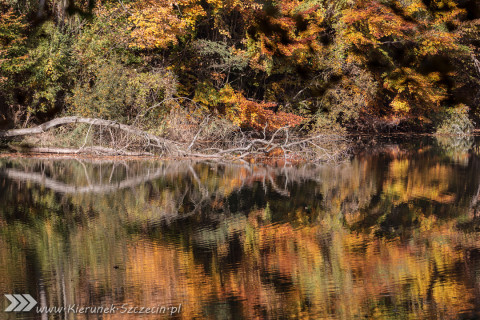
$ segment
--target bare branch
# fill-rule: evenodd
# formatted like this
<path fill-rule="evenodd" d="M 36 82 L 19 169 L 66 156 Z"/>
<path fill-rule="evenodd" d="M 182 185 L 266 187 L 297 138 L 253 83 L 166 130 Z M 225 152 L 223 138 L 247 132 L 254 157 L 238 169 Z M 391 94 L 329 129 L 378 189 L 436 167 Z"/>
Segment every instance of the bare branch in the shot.
<path fill-rule="evenodd" d="M 188 125 L 189 135 L 192 131 L 192 127 L 196 129 L 196 133 L 190 141 L 169 139 L 155 135 L 134 126 L 122 124 L 112 121 L 92 118 L 70 117 L 58 118 L 35 127 L 0 131 L 0 138 L 9 138 L 28 135 L 42 134 L 51 129 L 56 127 L 70 124 L 85 123 L 90 125 L 82 146 L 78 149 L 69 148 L 65 149 L 53 147 L 31 147 L 11 146 L 15 150 L 23 152 L 75 154 L 86 153 L 134 156 L 159 154 L 163 155 L 167 154 L 171 157 L 195 157 L 209 159 L 245 159 L 256 158 L 265 159 L 278 157 L 273 152 L 279 150 L 285 165 L 293 161 L 335 161 L 346 154 L 346 141 L 344 137 L 337 135 L 323 135 L 303 136 L 287 127 L 281 127 L 269 135 L 265 127 L 263 132 L 246 131 L 233 127 L 227 127 L 216 131 L 215 123 L 209 123 L 210 119 L 207 115 L 203 120 Z M 109 148 L 102 139 L 102 132 L 100 132 L 100 146 L 85 147 L 94 125 L 102 129 L 107 127 L 111 137 L 111 142 L 106 141 L 115 148 Z M 120 147 L 115 139 L 112 130 L 118 135 L 122 132 L 126 134 Z M 207 124 L 214 124 L 213 130 L 205 130 Z M 180 138 L 183 132 L 179 130 L 176 134 Z"/>

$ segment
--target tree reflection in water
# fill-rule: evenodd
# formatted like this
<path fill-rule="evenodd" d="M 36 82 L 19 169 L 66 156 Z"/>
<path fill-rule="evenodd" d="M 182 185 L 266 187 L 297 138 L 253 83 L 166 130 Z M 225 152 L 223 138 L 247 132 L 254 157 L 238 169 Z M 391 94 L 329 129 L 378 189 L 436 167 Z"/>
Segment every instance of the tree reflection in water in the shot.
<path fill-rule="evenodd" d="M 122 304 L 145 306 L 182 304 L 181 318 L 327 318 L 350 319 L 356 317 L 381 318 L 450 318 L 478 316 L 480 304 L 480 244 L 479 231 L 480 160 L 474 152 L 456 153 L 454 158 L 430 144 L 419 144 L 407 149 L 392 146 L 359 154 L 349 162 L 335 165 L 276 168 L 256 165 L 187 162 L 126 161 L 122 162 L 37 159 L 0 159 L 0 291 L 5 292 L 28 292 L 49 305 L 75 304 L 79 305 Z M 123 318 L 118 314 L 103 316 L 107 319 Z"/>

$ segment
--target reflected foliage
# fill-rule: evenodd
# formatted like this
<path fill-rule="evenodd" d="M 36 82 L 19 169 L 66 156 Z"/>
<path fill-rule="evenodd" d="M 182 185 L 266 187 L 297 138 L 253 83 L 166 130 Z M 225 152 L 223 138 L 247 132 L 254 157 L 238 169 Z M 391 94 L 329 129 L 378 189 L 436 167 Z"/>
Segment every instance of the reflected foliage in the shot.
<path fill-rule="evenodd" d="M 350 161 L 336 166 L 268 167 L 243 164 L 136 161 L 113 162 L 92 160 L 0 159 L 0 273 L 5 276 L 0 283 L 1 292 L 28 292 L 52 305 L 70 304 L 85 305 L 107 304 L 154 305 L 183 303 L 181 318 L 326 318 L 349 319 L 360 315 L 372 319 L 466 318 L 479 317 L 480 251 L 478 205 L 480 193 L 480 160 L 473 148 L 464 155 L 453 157 L 437 145 L 419 139 L 410 145 L 402 146 L 392 144 L 358 155 Z M 67 192 L 72 185 L 83 192 Z M 109 315 L 106 319 L 117 319 L 121 315 Z M 103 186 L 88 191 L 88 186 Z"/>

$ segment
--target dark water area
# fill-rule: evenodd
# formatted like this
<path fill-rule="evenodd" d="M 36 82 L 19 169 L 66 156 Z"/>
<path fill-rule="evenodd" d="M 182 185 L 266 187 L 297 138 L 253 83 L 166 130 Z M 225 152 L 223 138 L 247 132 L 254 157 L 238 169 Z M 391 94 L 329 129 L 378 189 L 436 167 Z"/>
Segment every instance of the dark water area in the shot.
<path fill-rule="evenodd" d="M 347 161 L 335 164 L 270 167 L 256 164 L 179 161 L 112 161 L 92 159 L 0 158 L 0 319 L 271 319 L 474 319 L 480 317 L 480 156 L 477 139 L 452 140 L 418 136 L 402 144 L 388 139 L 371 145 Z M 29 312 L 3 312 L 10 304 L 3 294 L 30 294 L 39 304 Z M 102 314 L 63 310 L 57 314 L 36 313 L 41 307 L 116 307 L 115 312 Z M 125 308 L 151 308 L 152 314 L 126 314 Z"/>

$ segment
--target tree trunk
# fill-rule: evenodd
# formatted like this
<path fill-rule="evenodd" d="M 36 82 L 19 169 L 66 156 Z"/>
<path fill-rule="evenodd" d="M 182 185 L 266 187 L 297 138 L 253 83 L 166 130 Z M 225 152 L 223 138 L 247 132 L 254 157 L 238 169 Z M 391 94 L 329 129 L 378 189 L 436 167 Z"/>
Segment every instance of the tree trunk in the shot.
<path fill-rule="evenodd" d="M 45 0 L 39 0 L 39 4 L 37 14 L 37 18 L 42 18 L 44 14 L 45 10 Z"/>

